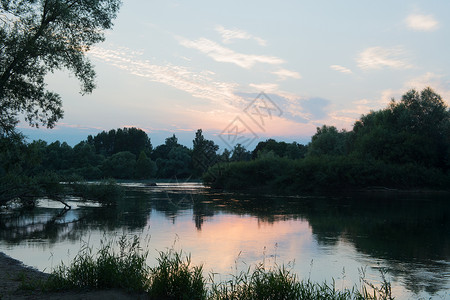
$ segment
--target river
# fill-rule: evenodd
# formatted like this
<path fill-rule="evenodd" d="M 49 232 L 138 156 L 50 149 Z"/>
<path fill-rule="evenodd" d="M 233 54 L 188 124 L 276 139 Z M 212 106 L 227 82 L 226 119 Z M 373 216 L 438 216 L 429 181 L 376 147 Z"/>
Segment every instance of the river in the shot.
<path fill-rule="evenodd" d="M 148 265 L 154 265 L 159 252 L 171 248 L 191 255 L 194 264 L 203 264 L 206 273 L 214 272 L 216 280 L 226 280 L 230 275 L 262 262 L 268 266 L 285 265 L 303 279 L 330 283 L 334 280 L 337 288 L 359 286 L 362 272 L 368 281 L 377 284 L 381 279 L 380 270 L 386 271 L 386 277 L 392 284 L 392 291 L 396 299 L 450 299 L 450 203 L 447 195 L 432 193 L 369 192 L 347 195 L 309 196 L 303 195 L 292 197 L 246 195 L 213 191 L 195 182 L 160 182 L 155 188 L 142 183 L 123 183 L 126 188 L 126 197 L 113 207 L 103 207 L 69 198 L 72 209 L 64 214 L 60 203 L 42 199 L 34 210 L 2 212 L 0 220 L 0 251 L 48 273 L 61 262 L 68 264 L 84 244 L 97 250 L 102 240 L 118 239 L 123 234 L 128 236 L 139 235 L 143 249 L 149 250 Z"/>

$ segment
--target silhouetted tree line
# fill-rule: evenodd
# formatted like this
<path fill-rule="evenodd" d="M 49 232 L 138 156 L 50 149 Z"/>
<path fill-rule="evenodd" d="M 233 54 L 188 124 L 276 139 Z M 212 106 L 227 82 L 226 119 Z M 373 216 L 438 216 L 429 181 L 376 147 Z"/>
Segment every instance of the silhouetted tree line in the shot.
<path fill-rule="evenodd" d="M 429 187 L 448 188 L 450 184 L 450 112 L 442 98 L 428 87 L 421 92 L 410 90 L 397 102 L 393 100 L 385 109 L 370 112 L 356 121 L 351 131 L 338 130 L 333 126 L 324 125 L 318 128 L 309 145 L 281 142 L 270 139 L 259 142 L 252 152 L 238 143 L 233 149 L 226 149 L 221 152 L 215 142 L 205 139 L 200 128 L 195 134 L 192 148 L 179 144 L 176 135 L 166 138 L 165 143 L 154 148 L 147 133 L 137 128 L 126 128 L 102 132 L 83 141 L 72 147 L 66 143 L 57 141 L 49 144 L 41 140 L 26 143 L 20 134 L 0 132 L 0 203 L 16 195 L 26 199 L 28 195 L 39 194 L 38 190 L 56 188 L 52 183 L 67 179 L 80 178 L 94 180 L 105 178 L 127 179 L 174 178 L 203 178 L 205 183 L 213 187 L 233 190 L 252 189 L 293 193 L 304 190 L 324 190 L 371 186 L 394 187 Z"/>
<path fill-rule="evenodd" d="M 233 150 L 218 154 L 219 147 L 212 141 L 205 139 L 200 128 L 196 133 L 192 149 L 178 143 L 176 135 L 167 138 L 163 144 L 153 148 L 149 137 L 143 130 L 136 128 L 124 128 L 115 130 L 104 131 L 94 136 L 89 135 L 86 139 L 72 147 L 65 142 L 58 141 L 51 143 L 39 140 L 27 144 L 21 134 L 5 135 L 0 136 L 0 177 L 22 175 L 30 177 L 48 172 L 53 172 L 63 178 L 77 176 L 89 180 L 105 178 L 126 179 L 173 178 L 185 178 L 190 177 L 199 178 L 208 167 L 219 161 L 228 161 L 249 160 L 252 154 L 239 144 Z"/>
<path fill-rule="evenodd" d="M 50 144 L 44 141 L 39 140 L 27 143 L 22 135 L 14 130 L 9 132 L 0 131 L 0 206 L 13 200 L 18 200 L 23 204 L 32 206 L 39 197 L 48 197 L 54 199 L 62 199 L 65 193 L 64 188 L 59 182 L 77 182 L 85 180 L 116 179 L 184 178 L 199 178 L 210 167 L 218 162 L 238 161 L 251 159 L 252 154 L 241 145 L 237 145 L 232 151 L 227 150 L 218 155 L 219 148 L 213 141 L 205 139 L 201 129 L 196 132 L 192 149 L 178 143 L 176 135 L 167 138 L 163 144 L 153 148 L 149 137 L 143 130 L 136 128 L 124 128 L 115 130 L 104 131 L 94 136 L 90 136 L 73 147 L 64 142 L 57 141 Z M 106 187 L 112 189 L 112 185 L 107 182 Z"/>
<path fill-rule="evenodd" d="M 301 191 L 323 190 L 368 187 L 420 188 L 425 187 L 450 189 L 450 111 L 441 97 L 429 87 L 420 92 L 412 90 L 403 95 L 401 101 L 397 102 L 393 99 L 385 109 L 370 112 L 355 122 L 352 131 L 340 130 L 335 127 L 324 125 L 318 128 L 310 143 L 306 146 L 291 144 L 287 145 L 271 140 L 258 144 L 252 155 L 252 161 L 242 162 L 219 163 L 209 169 L 203 180 L 212 187 L 234 190 L 249 189 L 294 193 Z"/>

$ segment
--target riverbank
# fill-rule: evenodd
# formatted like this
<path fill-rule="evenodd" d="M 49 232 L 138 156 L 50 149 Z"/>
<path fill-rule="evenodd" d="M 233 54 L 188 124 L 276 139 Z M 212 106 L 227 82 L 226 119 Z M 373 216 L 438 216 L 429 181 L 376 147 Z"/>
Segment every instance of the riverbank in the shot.
<path fill-rule="evenodd" d="M 100 299 L 111 300 L 146 299 L 146 295 L 130 294 L 120 290 L 83 291 L 46 292 L 32 287 L 32 285 L 48 278 L 49 274 L 41 272 L 33 268 L 26 266 L 21 262 L 6 255 L 0 251 L 0 299 L 4 300 L 36 299 L 56 299 L 81 300 Z"/>
<path fill-rule="evenodd" d="M 340 156 L 323 156 L 317 157 L 313 156 L 295 160 L 283 157 L 264 157 L 249 161 L 233 162 L 217 164 L 210 168 L 203 176 L 204 184 L 212 188 L 235 192 L 257 191 L 267 194 L 290 195 L 297 195 L 301 193 L 331 193 L 370 189 L 399 190 L 449 190 L 450 182 L 450 173 L 443 170 L 431 167 L 426 167 L 419 164 L 397 164 L 371 159 L 364 160 L 342 155 Z"/>
<path fill-rule="evenodd" d="M 385 273 L 381 270 L 381 286 L 377 287 L 361 278 L 363 285 L 359 288 L 336 290 L 334 283 L 330 285 L 325 282 L 321 284 L 308 281 L 299 281 L 296 275 L 283 266 L 274 268 L 267 268 L 262 264 L 257 264 L 253 268 L 239 274 L 230 281 L 214 283 L 207 289 L 207 281 L 203 276 L 201 266 L 191 266 L 190 257 L 182 258 L 182 253 L 169 250 L 164 253 L 160 252 L 159 265 L 154 268 L 150 268 L 150 274 L 141 274 L 152 283 L 143 293 L 128 294 L 121 290 L 112 289 L 104 290 L 72 290 L 60 292 L 50 292 L 39 290 L 43 285 L 39 284 L 39 280 L 46 280 L 49 275 L 25 266 L 19 261 L 6 256 L 0 252 L 0 299 L 109 299 L 206 299 L 317 299 L 321 298 L 332 299 L 365 299 L 372 300 L 376 299 L 385 300 L 392 299 L 390 282 L 386 281 Z M 122 284 L 114 283 L 116 276 L 111 277 L 111 270 L 105 269 L 101 257 L 96 260 L 79 264 L 75 263 L 48 281 L 46 286 L 58 283 L 58 287 L 89 288 L 103 286 L 117 286 Z M 101 269 L 92 278 L 88 275 L 93 263 Z M 123 257 L 110 257 L 110 262 L 114 267 Z M 81 261 L 87 258 L 84 253 L 80 257 Z M 124 275 L 121 269 L 118 274 Z"/>

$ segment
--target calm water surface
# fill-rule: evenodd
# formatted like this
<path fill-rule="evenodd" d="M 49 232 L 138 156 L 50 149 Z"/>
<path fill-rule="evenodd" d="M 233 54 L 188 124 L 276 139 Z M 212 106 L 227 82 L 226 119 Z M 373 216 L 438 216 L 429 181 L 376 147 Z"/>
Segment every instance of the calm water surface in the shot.
<path fill-rule="evenodd" d="M 157 187 L 150 187 L 140 183 L 126 183 L 126 198 L 116 206 L 105 208 L 71 199 L 72 210 L 62 214 L 62 206 L 58 203 L 41 199 L 38 208 L 31 211 L 3 212 L 0 216 L 0 251 L 20 260 L 26 264 L 48 272 L 62 261 L 67 265 L 85 242 L 97 250 L 102 239 L 117 238 L 123 234 L 140 236 L 143 247 L 149 251 L 148 264 L 154 266 L 158 252 L 173 247 L 186 253 L 191 253 L 194 264 L 203 264 L 206 272 L 215 271 L 217 280 L 227 280 L 228 276 L 257 263 L 290 265 L 300 278 L 321 282 L 335 280 L 337 288 L 358 286 L 362 269 L 368 281 L 376 283 L 380 280 L 380 268 L 387 270 L 387 277 L 391 281 L 396 299 L 450 299 L 450 203 L 447 195 L 384 193 L 326 197 L 308 196 L 289 197 L 241 195 L 216 192 L 203 187 L 200 183 L 159 183 Z"/>

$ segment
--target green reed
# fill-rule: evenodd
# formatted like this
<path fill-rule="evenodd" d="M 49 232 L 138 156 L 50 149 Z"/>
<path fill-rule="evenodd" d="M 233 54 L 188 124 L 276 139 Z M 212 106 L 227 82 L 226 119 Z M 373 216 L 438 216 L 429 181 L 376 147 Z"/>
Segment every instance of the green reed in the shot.
<path fill-rule="evenodd" d="M 231 276 L 229 280 L 217 283 L 214 279 L 216 273 L 210 273 L 209 279 L 204 278 L 203 266 L 192 266 L 191 255 L 184 255 L 182 251 L 178 252 L 172 249 L 161 251 L 155 267 L 149 267 L 146 263 L 148 253 L 142 250 L 137 236 L 130 240 L 123 236 L 117 241 L 120 250 L 116 252 L 113 247 L 113 242 L 102 242 L 99 251 L 95 255 L 90 247 L 85 244 L 69 266 L 62 264 L 55 269 L 45 284 L 46 289 L 51 291 L 73 289 L 102 289 L 117 288 L 129 291 L 146 293 L 150 299 L 179 299 L 238 300 L 254 299 L 277 300 L 281 299 L 290 300 L 306 299 L 343 300 L 351 299 L 390 300 L 394 299 L 391 292 L 391 284 L 386 278 L 386 271 L 381 271 L 381 284 L 377 286 L 365 280 L 365 271 L 361 269 L 360 287 L 336 289 L 334 279 L 331 284 L 327 283 L 314 283 L 309 280 L 299 280 L 291 268 L 284 265 L 268 267 L 263 262 Z"/>
<path fill-rule="evenodd" d="M 117 242 L 120 250 L 116 252 L 112 241 L 105 242 L 101 241 L 101 246 L 96 255 L 93 254 L 92 248 L 85 244 L 69 266 L 64 265 L 63 263 L 54 269 L 47 283 L 47 287 L 51 290 L 80 288 L 95 289 L 119 288 L 131 291 L 141 291 L 148 290 L 149 286 L 149 269 L 146 263 L 148 252 L 144 252 L 140 246 L 139 239 L 136 235 L 132 240 L 128 240 L 124 234 Z"/>

